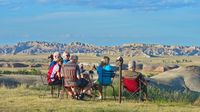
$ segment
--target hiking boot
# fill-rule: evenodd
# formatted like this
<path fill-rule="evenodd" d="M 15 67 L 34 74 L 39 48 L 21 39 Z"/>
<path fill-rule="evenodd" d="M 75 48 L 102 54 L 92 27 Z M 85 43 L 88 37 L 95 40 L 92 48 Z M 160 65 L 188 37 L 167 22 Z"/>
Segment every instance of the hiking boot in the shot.
<path fill-rule="evenodd" d="M 79 100 L 79 95 L 77 94 L 75 95 L 73 95 L 72 98 L 73 99 Z"/>

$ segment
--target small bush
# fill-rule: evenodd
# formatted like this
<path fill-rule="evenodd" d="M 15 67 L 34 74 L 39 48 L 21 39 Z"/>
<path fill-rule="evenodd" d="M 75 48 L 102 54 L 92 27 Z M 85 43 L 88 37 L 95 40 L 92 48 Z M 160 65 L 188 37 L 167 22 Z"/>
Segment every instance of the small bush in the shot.
<path fill-rule="evenodd" d="M 149 87 L 148 90 L 148 94 L 150 99 L 155 102 L 165 102 L 167 103 L 172 102 L 187 103 L 192 103 L 198 98 L 199 94 L 194 93 L 190 92 L 185 92 L 171 91 L 161 90 L 157 88 L 151 87 Z"/>
<path fill-rule="evenodd" d="M 194 105 L 199 106 L 200 106 L 200 97 L 198 98 L 197 99 L 194 103 Z"/>
<path fill-rule="evenodd" d="M 3 70 L 5 71 L 0 70 L 0 74 L 18 74 L 31 75 L 37 75 L 41 74 L 41 71 L 36 69 L 26 70 L 28 69 L 22 69 L 24 70 L 13 71 Z"/>

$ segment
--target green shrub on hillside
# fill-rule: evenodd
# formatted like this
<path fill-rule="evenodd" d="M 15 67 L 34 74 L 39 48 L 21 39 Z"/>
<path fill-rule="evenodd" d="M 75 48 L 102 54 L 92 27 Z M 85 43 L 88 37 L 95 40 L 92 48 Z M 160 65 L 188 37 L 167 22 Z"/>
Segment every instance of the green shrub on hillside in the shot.
<path fill-rule="evenodd" d="M 153 87 L 148 87 L 148 95 L 150 99 L 151 100 L 155 102 L 173 102 L 188 103 L 192 103 L 198 98 L 199 94 L 197 93 L 189 92 L 185 92 L 171 91 L 161 90 L 157 88 Z"/>
<path fill-rule="evenodd" d="M 31 69 L 29 70 L 25 69 L 21 69 L 23 70 L 14 71 L 4 70 L 0 70 L 0 74 L 18 74 L 31 75 L 37 75 L 41 74 L 41 71 L 36 69 Z"/>

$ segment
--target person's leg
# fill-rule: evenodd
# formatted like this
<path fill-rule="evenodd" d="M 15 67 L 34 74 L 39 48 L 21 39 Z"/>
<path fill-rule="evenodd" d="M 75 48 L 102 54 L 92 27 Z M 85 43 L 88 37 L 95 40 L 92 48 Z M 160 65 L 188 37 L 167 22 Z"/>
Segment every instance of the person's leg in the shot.
<path fill-rule="evenodd" d="M 84 88 L 82 92 L 85 93 L 92 88 L 93 84 L 92 83 L 88 83 L 90 84 L 87 84 Z"/>
<path fill-rule="evenodd" d="M 74 95 L 77 95 L 81 92 L 78 91 L 78 87 L 71 87 L 72 91 Z"/>
<path fill-rule="evenodd" d="M 62 80 L 55 80 L 55 81 L 50 84 L 52 85 L 62 85 Z"/>
<path fill-rule="evenodd" d="M 101 85 L 99 83 L 95 83 L 94 85 L 93 83 L 93 87 L 96 91 L 97 89 L 98 95 L 99 93 L 99 98 L 97 99 L 102 99 L 102 93 L 103 95 L 102 90 L 103 90 Z"/>
<path fill-rule="evenodd" d="M 65 87 L 66 91 L 67 89 L 66 94 L 67 94 L 72 98 L 74 98 L 74 93 L 71 87 Z"/>
<path fill-rule="evenodd" d="M 142 100 L 147 100 L 147 86 L 143 84 L 141 84 L 142 94 Z"/>
<path fill-rule="evenodd" d="M 84 87 L 84 90 L 83 88 L 82 92 L 80 96 L 80 99 L 83 99 L 84 95 L 86 95 L 90 97 L 92 97 L 93 96 L 91 92 L 91 90 L 93 85 L 94 84 L 90 83 L 89 84 L 88 83 L 86 87 Z"/>
<path fill-rule="evenodd" d="M 102 87 L 99 83 L 98 87 L 99 99 L 102 99 L 102 94 L 103 94 L 102 90 L 104 89 Z"/>

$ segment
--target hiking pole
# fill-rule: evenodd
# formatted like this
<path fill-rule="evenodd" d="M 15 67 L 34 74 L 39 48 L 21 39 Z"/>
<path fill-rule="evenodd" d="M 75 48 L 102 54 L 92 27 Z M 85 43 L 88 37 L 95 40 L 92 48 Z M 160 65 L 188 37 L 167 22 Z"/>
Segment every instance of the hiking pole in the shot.
<path fill-rule="evenodd" d="M 123 63 L 123 59 L 120 55 L 120 57 L 118 57 L 116 61 L 118 66 L 119 66 L 119 103 L 121 103 L 122 93 L 122 67 Z"/>

